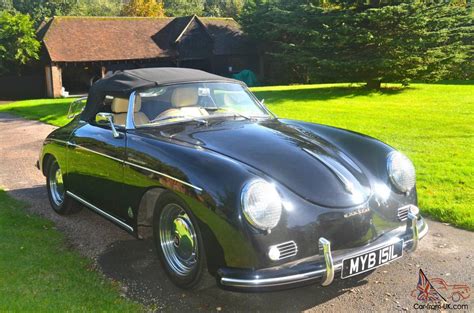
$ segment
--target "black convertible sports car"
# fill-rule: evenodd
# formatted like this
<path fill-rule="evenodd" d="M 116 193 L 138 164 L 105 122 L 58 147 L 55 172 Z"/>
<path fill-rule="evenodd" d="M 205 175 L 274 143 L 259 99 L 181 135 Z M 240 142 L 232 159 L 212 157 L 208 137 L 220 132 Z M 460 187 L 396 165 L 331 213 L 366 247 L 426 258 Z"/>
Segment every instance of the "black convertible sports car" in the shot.
<path fill-rule="evenodd" d="M 47 189 L 52 208 L 59 214 L 71 214 L 84 205 L 141 239 L 153 235 L 159 258 L 173 282 L 184 289 L 197 286 L 210 274 L 215 277 L 220 286 L 256 290 L 287 287 L 318 281 L 327 286 L 332 282 L 336 273 L 345 278 L 366 272 L 401 257 L 404 250 L 414 250 L 429 228 L 418 211 L 414 166 L 406 156 L 378 140 L 353 132 L 327 126 L 277 118 L 241 82 L 196 70 L 177 68 L 156 68 L 120 71 L 101 79 L 92 86 L 85 106 L 81 112 L 81 100 L 74 102 L 69 110 L 73 121 L 54 131 L 46 139 L 37 165 L 47 178 Z"/>

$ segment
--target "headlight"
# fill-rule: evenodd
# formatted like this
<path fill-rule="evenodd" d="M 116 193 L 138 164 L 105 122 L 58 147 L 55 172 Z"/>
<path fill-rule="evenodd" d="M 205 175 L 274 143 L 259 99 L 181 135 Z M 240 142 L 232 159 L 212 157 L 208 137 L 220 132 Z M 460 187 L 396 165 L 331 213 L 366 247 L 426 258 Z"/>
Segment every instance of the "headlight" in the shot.
<path fill-rule="evenodd" d="M 407 192 L 413 188 L 415 184 L 416 175 L 415 174 L 415 169 L 411 161 L 403 154 L 399 152 L 396 151 L 389 153 L 387 163 L 388 174 L 392 183 L 399 191 L 403 192 Z"/>
<path fill-rule="evenodd" d="M 282 202 L 278 193 L 273 185 L 263 180 L 258 179 L 247 183 L 242 191 L 242 206 L 244 215 L 250 224 L 257 228 L 264 230 L 269 230 L 275 227 L 280 220 L 282 208 Z"/>

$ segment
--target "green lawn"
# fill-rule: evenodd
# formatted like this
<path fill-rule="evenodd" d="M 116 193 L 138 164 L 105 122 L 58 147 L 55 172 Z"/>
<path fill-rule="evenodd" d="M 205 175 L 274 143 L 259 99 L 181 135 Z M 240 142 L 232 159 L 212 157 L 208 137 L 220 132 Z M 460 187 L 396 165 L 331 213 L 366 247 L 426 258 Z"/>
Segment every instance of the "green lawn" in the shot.
<path fill-rule="evenodd" d="M 63 236 L 54 228 L 54 224 L 48 220 L 27 214 L 24 209 L 25 205 L 9 197 L 4 191 L 0 190 L 0 312 L 58 312 L 75 311 L 88 312 L 95 311 L 134 312 L 142 310 L 141 306 L 120 297 L 117 285 L 102 277 L 99 273 L 92 269 L 91 261 L 84 259 L 66 247 Z"/>
<path fill-rule="evenodd" d="M 74 99 L 68 98 L 62 98 L 58 99 L 40 99 L 19 101 L 9 104 L 0 105 L 0 112 L 10 112 L 19 115 L 28 119 L 37 120 L 53 125 L 60 126 L 67 124 L 68 121 L 67 116 L 69 105 Z"/>
<path fill-rule="evenodd" d="M 364 133 L 384 141 L 405 153 L 413 160 L 417 169 L 417 179 L 420 206 L 424 214 L 429 214 L 434 218 L 467 229 L 474 230 L 474 89 L 473 82 L 456 84 L 413 84 L 406 88 L 396 85 L 389 85 L 380 92 L 370 91 L 357 85 L 339 84 L 305 85 L 261 87 L 252 89 L 260 99 L 264 98 L 267 106 L 280 117 L 303 120 L 345 128 Z M 0 106 L 0 111 L 10 111 L 29 118 L 41 120 L 56 125 L 62 125 L 67 122 L 64 115 L 67 111 L 67 105 L 71 100 L 46 100 L 23 101 L 8 105 Z"/>
<path fill-rule="evenodd" d="M 408 89 L 393 85 L 381 92 L 371 92 L 363 88 L 340 85 L 314 85 L 254 88 L 253 90 L 260 99 L 264 98 L 268 107 L 280 117 L 302 120 L 346 128 L 378 138 L 407 154 L 413 161 L 417 170 L 417 183 L 419 194 L 419 204 L 423 213 L 441 221 L 450 223 L 469 230 L 474 230 L 474 85 L 413 84 Z"/>

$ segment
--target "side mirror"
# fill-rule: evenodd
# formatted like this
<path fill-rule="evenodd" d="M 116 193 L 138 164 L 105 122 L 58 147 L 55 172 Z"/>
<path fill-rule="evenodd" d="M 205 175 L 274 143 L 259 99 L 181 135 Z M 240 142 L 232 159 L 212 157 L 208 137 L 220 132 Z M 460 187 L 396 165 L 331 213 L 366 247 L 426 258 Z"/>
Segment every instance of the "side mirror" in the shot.
<path fill-rule="evenodd" d="M 112 131 L 114 139 L 115 138 L 119 138 L 121 137 L 120 133 L 116 130 L 114 123 L 114 117 L 112 113 L 104 112 L 100 112 L 96 114 L 95 121 L 98 125 L 109 125 Z"/>
<path fill-rule="evenodd" d="M 112 123 L 113 125 L 113 114 L 111 113 L 104 112 L 100 112 L 96 114 L 95 121 L 98 125 L 106 125 Z"/>

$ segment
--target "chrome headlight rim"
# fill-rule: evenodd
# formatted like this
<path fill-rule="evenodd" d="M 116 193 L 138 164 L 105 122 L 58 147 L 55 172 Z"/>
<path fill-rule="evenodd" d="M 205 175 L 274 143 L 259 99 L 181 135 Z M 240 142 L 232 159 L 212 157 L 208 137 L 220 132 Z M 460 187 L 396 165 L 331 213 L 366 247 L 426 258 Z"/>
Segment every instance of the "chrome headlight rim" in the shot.
<path fill-rule="evenodd" d="M 280 195 L 273 184 L 261 178 L 257 178 L 246 182 L 241 192 L 241 206 L 242 212 L 247 222 L 253 227 L 259 230 L 265 231 L 269 231 L 278 225 L 280 220 L 283 209 L 283 202 Z M 279 203 L 278 214 L 278 218 L 271 223 L 270 225 L 262 223 L 255 218 L 250 209 L 247 205 L 247 196 L 252 192 L 252 188 L 254 188 L 259 184 L 264 184 L 273 194 L 277 199 Z"/>
<path fill-rule="evenodd" d="M 391 184 L 395 187 L 397 191 L 404 193 L 408 193 L 409 191 L 413 189 L 416 183 L 416 173 L 415 168 L 412 161 L 408 157 L 402 153 L 398 151 L 393 151 L 388 154 L 387 159 L 387 169 L 388 175 L 390 179 Z M 412 172 L 412 181 L 409 185 L 405 185 L 400 182 L 395 175 L 396 170 L 394 167 L 395 159 L 397 158 L 406 166 L 402 170 L 406 172 Z"/>

